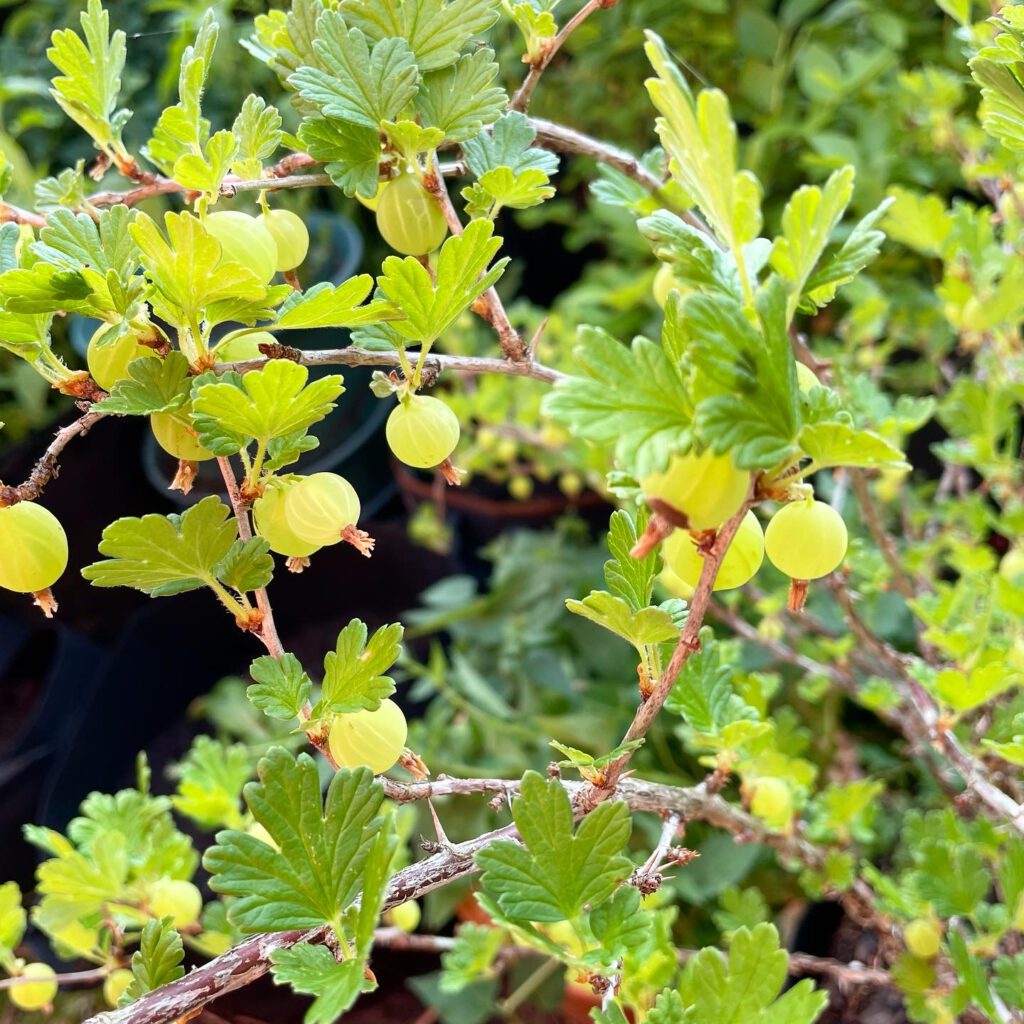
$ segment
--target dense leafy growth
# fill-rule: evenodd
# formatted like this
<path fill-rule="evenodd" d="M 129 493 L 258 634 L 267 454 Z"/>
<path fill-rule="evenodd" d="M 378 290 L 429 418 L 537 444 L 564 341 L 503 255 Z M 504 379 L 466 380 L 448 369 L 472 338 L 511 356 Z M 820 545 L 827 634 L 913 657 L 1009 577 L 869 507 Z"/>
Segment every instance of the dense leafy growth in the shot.
<path fill-rule="evenodd" d="M 87 5 L 78 12 L 41 0 L 7 21 L 0 172 L 0 407 L 13 439 L 78 406 L 26 479 L 0 482 L 0 585 L 53 615 L 82 532 L 47 509 L 50 483 L 75 438 L 122 416 L 147 427 L 147 452 L 169 456 L 178 512 L 131 507 L 89 540 L 100 559 L 73 567 L 89 584 L 163 598 L 206 589 L 254 650 L 201 704 L 207 728 L 170 769 L 170 796 L 154 793 L 143 756 L 134 788 L 88 796 L 64 831 L 27 824 L 24 837 L 42 852 L 33 895 L 0 884 L 0 966 L 17 1009 L 63 1008 L 62 974 L 93 982 L 122 1021 L 189 1020 L 223 989 L 262 973 L 308 997 L 308 1024 L 331 1024 L 376 986 L 373 951 L 415 929 L 440 966 L 409 987 L 441 1024 L 535 1017 L 581 1001 L 594 1024 L 813 1024 L 833 997 L 848 1017 L 899 991 L 906 1019 L 925 1024 L 1024 1017 L 1024 696 L 1024 506 L 1022 502 L 1024 7 L 955 0 L 665 3 L 650 0 L 294 0 L 285 5 Z M 315 636 L 376 546 L 362 519 L 382 514 L 353 455 L 378 425 L 354 395 L 387 402 L 386 440 L 403 496 L 425 496 L 409 518 L 409 537 L 439 553 L 476 558 L 477 517 L 550 526 L 506 532 L 483 551 L 492 569 L 436 582 L 409 612 L 375 605 Z M 819 901 L 836 901 L 847 916 L 827 959 L 788 955 L 772 919 Z M 283 639 L 272 614 L 282 575 L 333 559 L 329 597 L 300 607 Z M 365 230 L 364 273 L 334 274 L 328 265 L 346 217 Z M 49 41 L 46 81 L 19 33 L 30 23 Z M 89 475 L 89 487 L 116 493 L 121 454 Z M 335 372 L 335 366 L 377 368 L 367 392 Z M 332 470 L 338 423 L 352 482 Z M 71 967 L 54 974 L 33 930 Z"/>

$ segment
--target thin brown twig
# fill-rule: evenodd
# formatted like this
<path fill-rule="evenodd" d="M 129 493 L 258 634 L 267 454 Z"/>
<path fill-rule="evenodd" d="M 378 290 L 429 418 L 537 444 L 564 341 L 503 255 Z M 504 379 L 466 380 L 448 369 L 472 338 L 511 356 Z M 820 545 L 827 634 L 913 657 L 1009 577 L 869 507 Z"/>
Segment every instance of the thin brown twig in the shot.
<path fill-rule="evenodd" d="M 846 963 L 830 958 L 819 957 L 799 952 L 788 953 L 789 960 L 788 967 L 789 974 L 795 976 L 809 975 L 826 977 L 837 982 L 842 986 L 858 986 L 889 987 L 895 984 L 888 971 L 854 962 Z M 676 951 L 680 962 L 685 963 L 697 954 L 698 950 L 680 949 Z"/>
<path fill-rule="evenodd" d="M 533 92 L 540 80 L 541 76 L 572 32 L 596 10 L 613 6 L 618 0 L 588 0 L 583 6 L 562 28 L 555 36 L 546 42 L 537 58 L 531 61 L 528 73 L 509 103 L 509 109 L 525 112 L 529 104 Z"/>
<path fill-rule="evenodd" d="M 835 665 L 819 662 L 801 653 L 781 640 L 763 634 L 744 620 L 737 612 L 720 602 L 713 600 L 710 607 L 711 613 L 729 627 L 731 631 L 749 642 L 757 645 L 780 661 L 798 668 L 809 675 L 822 677 L 854 699 L 858 698 L 860 687 L 854 674 Z M 900 730 L 903 708 L 877 708 L 877 715 L 890 726 Z"/>
<path fill-rule="evenodd" d="M 507 359 L 511 361 L 526 361 L 527 351 L 522 339 L 512 326 L 496 289 L 492 285 L 471 308 L 489 322 L 497 334 L 500 346 Z M 462 234 L 463 228 L 457 212 L 452 202 L 443 178 L 439 171 L 435 158 L 434 166 L 430 168 L 424 178 L 424 184 L 441 207 L 452 235 L 456 236 Z"/>
<path fill-rule="evenodd" d="M 20 501 L 33 500 L 41 495 L 47 483 L 59 473 L 59 457 L 68 443 L 76 437 L 84 435 L 97 422 L 103 417 L 103 413 L 91 410 L 86 412 L 71 423 L 57 431 L 55 437 L 36 464 L 26 481 L 16 486 L 0 486 L 0 507 L 14 504 Z"/>
<path fill-rule="evenodd" d="M 40 227 L 46 224 L 46 219 L 43 215 L 27 210 L 6 202 L 0 202 L 0 223 L 7 223 L 26 224 L 36 227 Z"/>
<path fill-rule="evenodd" d="M 650 170 L 633 154 L 571 128 L 539 118 L 532 117 L 528 120 L 536 133 L 536 144 L 553 151 L 584 156 L 614 168 L 641 186 L 667 207 L 673 208 L 674 204 L 665 193 L 665 182 Z M 701 232 L 720 245 L 716 237 L 704 220 L 691 210 L 675 209 L 676 214 L 688 224 Z"/>
<path fill-rule="evenodd" d="M 104 980 L 110 973 L 110 968 L 105 967 L 71 972 L 59 973 L 48 980 L 61 986 L 70 985 L 88 985 Z M 0 979 L 0 990 L 17 987 L 24 984 L 39 983 L 41 979 L 27 975 L 18 975 Z"/>
<path fill-rule="evenodd" d="M 752 480 L 750 493 L 734 516 L 721 526 L 714 541 L 704 558 L 701 574 L 688 611 L 685 625 L 668 664 L 648 696 L 642 700 L 628 729 L 622 739 L 622 744 L 627 744 L 644 738 L 662 707 L 686 661 L 700 649 L 699 632 L 703 624 L 711 600 L 713 585 L 723 559 L 750 505 L 754 485 Z M 632 756 L 632 749 L 628 749 L 605 768 L 601 785 L 593 784 L 581 797 L 585 809 L 591 808 L 611 794 Z"/>
<path fill-rule="evenodd" d="M 923 580 L 917 583 L 911 579 L 900 558 L 895 540 L 883 525 L 877 505 L 871 493 L 866 474 L 863 470 L 852 470 L 849 475 L 852 488 L 865 523 L 892 574 L 894 586 L 900 594 L 908 600 L 915 600 L 920 589 L 928 586 Z"/>
<path fill-rule="evenodd" d="M 246 503 L 242 497 L 235 473 L 228 457 L 218 457 L 218 463 L 238 526 L 238 536 L 244 542 L 252 539 L 252 532 Z M 267 590 L 263 587 L 256 589 L 254 593 L 261 616 L 260 626 L 257 634 L 273 658 L 278 659 L 284 656 L 285 651 L 277 630 Z"/>
<path fill-rule="evenodd" d="M 167 1024 L 195 1011 L 217 997 L 254 981 L 268 972 L 273 952 L 304 942 L 322 943 L 327 926 L 313 930 L 255 935 L 180 979 L 150 993 L 126 1008 L 93 1016 L 86 1024 Z M 799 836 L 771 832 L 763 822 L 709 790 L 706 782 L 690 788 L 674 787 L 628 778 L 619 780 L 616 793 L 632 810 L 678 814 L 682 820 L 701 820 L 727 830 L 742 841 L 763 843 L 774 848 L 783 858 L 819 868 L 823 864 L 824 851 Z M 519 841 L 515 825 L 508 825 L 460 844 L 453 845 L 397 873 L 390 883 L 383 909 L 389 909 L 477 871 L 474 855 L 499 840 Z M 440 779 L 429 782 L 402 784 L 383 779 L 388 797 L 399 800 L 418 800 L 434 796 L 476 793 L 517 793 L 521 784 L 516 780 L 476 779 Z M 859 879 L 854 885 L 853 895 L 863 901 L 872 901 L 872 890 Z M 565 782 L 566 791 L 577 797 L 588 784 Z"/>
<path fill-rule="evenodd" d="M 454 948 L 457 941 L 455 937 L 416 933 L 407 933 L 396 927 L 383 927 L 377 929 L 374 936 L 375 946 L 396 950 L 440 954 L 447 952 Z M 499 948 L 497 958 L 507 961 L 543 955 L 537 950 L 524 946 L 509 945 Z"/>
<path fill-rule="evenodd" d="M 436 373 L 447 371 L 475 375 L 492 373 L 532 378 L 547 383 L 555 383 L 565 378 L 565 374 L 529 359 L 517 361 L 502 358 L 447 355 L 432 353 L 425 359 L 424 370 Z M 346 348 L 305 351 L 294 349 L 295 361 L 307 366 L 325 366 L 330 365 L 400 367 L 400 355 L 393 351 L 372 351 L 350 346 Z M 217 364 L 216 372 L 236 371 L 242 373 L 261 368 L 266 365 L 267 359 L 255 359 L 239 362 Z"/>
<path fill-rule="evenodd" d="M 950 723 L 944 722 L 934 699 L 910 673 L 903 656 L 879 639 L 865 624 L 856 610 L 852 594 L 844 581 L 833 577 L 830 586 L 849 624 L 859 638 L 874 649 L 892 670 L 892 677 L 899 685 L 912 714 L 901 717 L 902 732 L 911 741 L 926 741 L 948 759 L 962 779 L 965 785 L 996 818 L 1006 822 L 1018 832 L 1024 835 L 1024 807 L 992 782 L 983 764 L 965 750 L 953 732 Z"/>

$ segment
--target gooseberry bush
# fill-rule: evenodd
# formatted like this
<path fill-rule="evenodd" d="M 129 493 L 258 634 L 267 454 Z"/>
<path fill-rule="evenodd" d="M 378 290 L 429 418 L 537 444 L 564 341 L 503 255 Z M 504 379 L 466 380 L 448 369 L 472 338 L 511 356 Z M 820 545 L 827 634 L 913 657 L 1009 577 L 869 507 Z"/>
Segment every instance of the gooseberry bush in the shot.
<path fill-rule="evenodd" d="M 966 0 L 921 13 L 947 43 L 891 84 L 905 147 L 884 188 L 856 186 L 882 118 L 860 91 L 896 67 L 860 40 L 836 57 L 810 31 L 827 34 L 855 5 L 784 2 L 777 26 L 759 4 L 744 8 L 785 58 L 772 65 L 753 32 L 737 93 L 750 136 L 742 144 L 727 92 L 699 80 L 657 31 L 646 32 L 645 132 L 658 144 L 643 155 L 527 112 L 569 39 L 622 14 L 626 0 L 297 0 L 257 15 L 243 49 L 280 80 L 282 110 L 251 93 L 231 123 L 212 124 L 203 107 L 218 88 L 218 20 L 208 11 L 181 57 L 177 101 L 157 114 L 137 154 L 124 142 L 133 114 L 119 105 L 130 42 L 98 0 L 89 0 L 78 27 L 52 33 L 52 98 L 99 152 L 93 163 L 39 182 L 34 209 L 11 202 L 12 167 L 0 173 L 0 346 L 78 408 L 25 481 L 0 485 L 0 585 L 55 615 L 64 573 L 162 598 L 196 590 L 255 646 L 244 699 L 266 721 L 258 754 L 228 715 L 220 737 L 200 736 L 177 769 L 173 797 L 155 796 L 144 756 L 135 789 L 89 796 L 64 834 L 29 824 L 24 834 L 42 853 L 34 896 L 0 886 L 0 984 L 21 1011 L 59 1007 L 61 985 L 93 984 L 106 1024 L 187 1021 L 220 996 L 264 976 L 313 999 L 305 1020 L 328 1024 L 377 986 L 371 962 L 392 947 L 442 953 L 440 974 L 419 992 L 446 1023 L 514 1018 L 550 977 L 564 978 L 597 1024 L 811 1024 L 847 992 L 897 992 L 912 1021 L 1024 1020 L 1023 556 L 1020 445 L 1024 108 L 1024 9 L 1009 4 L 984 21 Z M 372 558 L 358 490 L 340 474 L 302 470 L 346 383 L 323 366 L 371 366 L 394 459 L 453 488 L 516 460 L 523 447 L 571 501 L 586 487 L 616 507 L 598 551 L 573 526 L 497 545 L 489 595 L 447 580 L 412 614 L 418 637 L 445 634 L 423 662 L 403 645 L 403 625 L 343 624 L 319 666 L 291 654 L 272 617 L 274 572 L 301 573 L 325 546 Z M 94 563 L 69 567 L 65 530 L 46 506 L 46 486 L 76 439 L 114 417 L 142 417 L 179 468 L 170 485 L 188 495 L 201 462 L 217 463 L 223 488 L 173 515 L 124 515 L 104 528 Z M 642 309 L 643 325 L 620 336 L 596 300 L 555 302 L 549 319 L 509 300 L 501 221 L 557 211 L 565 155 L 587 158 L 588 196 L 628 267 L 623 317 Z M 378 270 L 335 283 L 305 279 L 311 236 L 290 197 L 307 188 L 329 189 L 368 208 L 389 254 Z M 866 938 L 846 960 L 788 953 L 772 918 L 795 899 L 837 903 Z M 782 102 L 791 59 L 822 134 L 804 180 L 765 156 L 764 104 Z M 937 479 L 917 478 L 904 452 L 925 423 L 939 425 Z M 75 316 L 98 320 L 81 370 L 61 358 L 60 326 Z M 898 50 L 911 21 L 869 3 L 864 29 Z M 305 330 L 347 329 L 350 345 L 320 352 L 292 346 Z M 25 954 L 28 923 L 48 939 L 61 970 Z M 776 139 L 791 142 L 800 111 L 773 111 Z M 431 698 L 421 721 L 407 722 L 401 699 Z M 516 469 L 508 489 L 528 494 L 533 477 Z"/>

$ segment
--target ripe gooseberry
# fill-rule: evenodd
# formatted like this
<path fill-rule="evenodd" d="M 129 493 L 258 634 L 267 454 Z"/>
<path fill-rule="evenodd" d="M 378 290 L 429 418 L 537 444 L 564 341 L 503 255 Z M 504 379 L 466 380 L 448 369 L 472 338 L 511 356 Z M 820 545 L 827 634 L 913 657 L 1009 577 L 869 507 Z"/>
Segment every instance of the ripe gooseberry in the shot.
<path fill-rule="evenodd" d="M 344 478 L 336 474 L 321 472 L 299 479 L 287 489 L 285 496 L 284 513 L 289 528 L 301 541 L 323 547 L 338 543 L 347 527 L 356 525 L 361 510 L 358 496 L 351 484 Z"/>
<path fill-rule="evenodd" d="M 768 558 L 776 568 L 793 579 L 810 580 L 828 575 L 840 565 L 847 550 L 848 536 L 845 524 L 838 512 L 826 503 L 809 499 L 792 502 L 782 507 L 771 519 L 765 532 L 765 549 Z"/>
<path fill-rule="evenodd" d="M 133 975 L 131 971 L 123 968 L 112 971 L 106 978 L 103 985 L 103 997 L 109 1007 L 116 1008 L 123 994 L 131 983 Z"/>
<path fill-rule="evenodd" d="M 226 362 L 240 362 L 264 357 L 259 348 L 260 344 L 272 345 L 277 344 L 277 339 L 268 332 L 262 331 L 237 336 L 219 344 L 215 351 L 215 355 L 217 363 Z"/>
<path fill-rule="evenodd" d="M 416 900 L 408 900 L 387 911 L 387 917 L 391 924 L 406 933 L 413 933 L 419 925 L 422 916 L 420 906 Z"/>
<path fill-rule="evenodd" d="M 277 249 L 276 270 L 283 272 L 293 270 L 305 260 L 309 246 L 309 233 L 303 220 L 295 213 L 286 209 L 274 209 L 260 215 L 259 221 L 274 239 Z"/>
<path fill-rule="evenodd" d="M 805 364 L 798 361 L 796 364 L 796 376 L 799 390 L 803 395 L 807 395 L 812 389 L 822 386 L 821 382 L 815 373 Z"/>
<path fill-rule="evenodd" d="M 195 434 L 190 428 L 191 410 L 188 405 L 178 410 L 151 414 L 150 420 L 151 430 L 160 447 L 169 454 L 178 459 L 193 462 L 207 461 L 215 456 L 200 444 Z"/>
<path fill-rule="evenodd" d="M 730 590 L 743 586 L 756 574 L 764 559 L 764 534 L 759 521 L 752 511 L 748 509 L 722 561 L 713 586 L 714 591 Z M 665 541 L 663 547 L 663 556 L 666 567 L 690 588 L 696 587 L 705 563 L 703 556 L 698 552 L 696 538 L 688 531 L 676 529 Z"/>
<path fill-rule="evenodd" d="M 792 795 L 788 786 L 783 780 L 772 777 L 761 777 L 754 781 L 751 788 L 750 808 L 752 813 L 763 820 L 770 827 L 778 829 L 788 825 L 793 809 Z"/>
<path fill-rule="evenodd" d="M 103 389 L 109 391 L 120 381 L 128 377 L 128 366 L 132 361 L 142 358 L 156 358 L 157 354 L 151 347 L 141 344 L 136 334 L 131 332 L 125 334 L 113 341 L 102 344 L 101 339 L 109 330 L 108 325 L 103 324 L 92 336 L 87 347 L 86 360 L 90 375 Z"/>
<path fill-rule="evenodd" d="M 937 920 L 926 918 L 918 918 L 908 923 L 904 929 L 904 938 L 908 951 L 920 959 L 932 959 L 937 955 L 941 947 L 942 933 L 942 926 Z"/>
<path fill-rule="evenodd" d="M 277 270 L 278 254 L 274 238 L 267 229 L 258 219 L 240 211 L 226 210 L 208 214 L 203 223 L 206 231 L 220 243 L 222 250 L 222 263 L 237 263 L 253 272 L 262 283 L 269 283 Z"/>
<path fill-rule="evenodd" d="M 386 424 L 386 438 L 393 453 L 402 463 L 417 468 L 428 468 L 439 465 L 452 454 L 460 438 L 460 423 L 454 412 L 441 400 L 430 396 L 410 394 L 393 409 Z"/>
<path fill-rule="evenodd" d="M 1002 557 L 999 564 L 999 575 L 1005 579 L 1013 581 L 1024 575 L 1024 546 L 1015 543 Z"/>
<path fill-rule="evenodd" d="M 664 308 L 671 290 L 676 290 L 684 293 L 690 290 L 679 282 L 674 275 L 670 264 L 664 263 L 659 267 L 652 284 L 652 294 L 659 307 Z"/>
<path fill-rule="evenodd" d="M 23 501 L 0 509 L 0 587 L 19 593 L 35 593 L 46 590 L 60 578 L 68 565 L 68 544 L 66 534 L 58 519 L 47 509 L 30 501 Z"/>
<path fill-rule="evenodd" d="M 191 924 L 197 920 L 202 910 L 202 896 L 197 887 L 189 881 L 180 879 L 159 879 L 150 885 L 148 905 L 150 912 L 156 918 L 170 916 L 175 927 L 180 928 Z"/>
<path fill-rule="evenodd" d="M 405 255 L 418 256 L 432 252 L 444 241 L 448 230 L 444 215 L 436 201 L 413 174 L 405 174 L 384 185 L 379 197 L 376 212 L 377 227 L 382 237 L 390 247 Z"/>
<path fill-rule="evenodd" d="M 305 541 L 298 537 L 290 527 L 285 506 L 285 499 L 287 491 L 298 482 L 298 478 L 279 478 L 268 482 L 263 494 L 253 503 L 253 515 L 256 532 L 267 540 L 272 551 L 290 558 L 306 558 L 319 550 L 319 545 Z"/>
<path fill-rule="evenodd" d="M 376 711 L 363 710 L 355 713 L 338 715 L 332 724 L 329 735 L 329 748 L 332 756 L 339 767 L 350 768 L 368 766 L 374 774 L 380 774 L 393 767 L 401 755 L 407 739 L 407 722 L 401 709 L 392 699 L 384 699 Z"/>
<path fill-rule="evenodd" d="M 38 979 L 31 982 L 10 986 L 9 993 L 10 1001 L 20 1009 L 28 1011 L 39 1010 L 51 1004 L 58 990 L 55 970 L 46 963 L 34 962 L 25 966 L 19 977 Z"/>
<path fill-rule="evenodd" d="M 368 209 L 375 212 L 378 204 L 382 190 L 387 182 L 378 181 L 375 194 L 371 197 L 367 198 L 360 192 L 356 191 L 355 197 L 359 203 Z"/>
<path fill-rule="evenodd" d="M 645 497 L 662 501 L 686 517 L 690 529 L 695 531 L 715 529 L 737 512 L 745 499 L 750 481 L 750 472 L 737 469 L 730 455 L 716 455 L 709 451 L 699 454 L 673 455 L 665 472 L 651 474 L 640 482 Z"/>

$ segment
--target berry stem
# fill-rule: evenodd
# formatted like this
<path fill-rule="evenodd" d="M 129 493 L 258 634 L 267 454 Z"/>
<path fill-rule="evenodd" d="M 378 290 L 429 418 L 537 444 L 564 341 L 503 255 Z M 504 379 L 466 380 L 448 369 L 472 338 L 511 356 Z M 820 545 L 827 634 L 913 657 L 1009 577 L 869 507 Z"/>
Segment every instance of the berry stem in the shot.
<path fill-rule="evenodd" d="M 247 507 L 241 495 L 239 485 L 230 461 L 227 457 L 218 457 L 218 463 L 238 526 L 239 538 L 243 541 L 250 540 L 253 536 Z M 254 593 L 258 609 L 262 616 L 258 635 L 272 658 L 279 659 L 285 654 L 283 645 L 278 634 L 268 594 L 266 588 L 258 588 Z"/>
<path fill-rule="evenodd" d="M 492 326 L 497 334 L 504 355 L 510 361 L 524 361 L 527 356 L 526 348 L 521 338 L 512 326 L 496 289 L 492 286 L 482 296 L 484 307 L 483 316 Z M 424 177 L 424 185 L 441 206 L 453 235 L 461 235 L 463 228 L 444 182 L 435 154 L 430 169 Z"/>
<path fill-rule="evenodd" d="M 740 508 L 719 530 L 716 539 L 707 552 L 701 574 L 690 605 L 685 626 L 669 661 L 646 700 L 642 700 L 637 709 L 632 722 L 620 743 L 624 745 L 645 738 L 687 660 L 700 649 L 699 633 L 710 605 L 714 583 L 723 559 L 753 499 L 754 479 Z M 631 747 L 606 767 L 604 783 L 599 786 L 590 783 L 577 797 L 577 808 L 585 813 L 615 793 L 619 780 L 629 764 L 633 752 Z"/>

